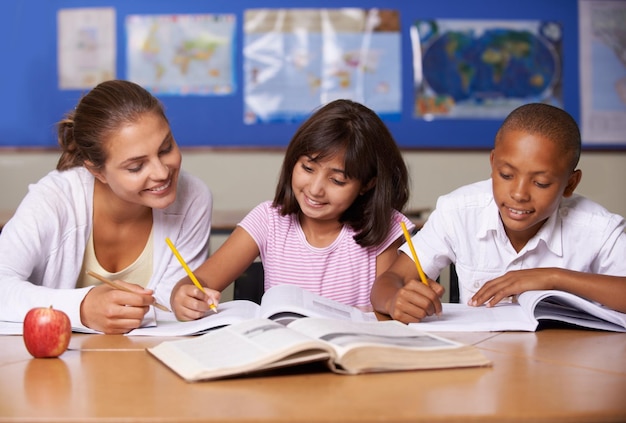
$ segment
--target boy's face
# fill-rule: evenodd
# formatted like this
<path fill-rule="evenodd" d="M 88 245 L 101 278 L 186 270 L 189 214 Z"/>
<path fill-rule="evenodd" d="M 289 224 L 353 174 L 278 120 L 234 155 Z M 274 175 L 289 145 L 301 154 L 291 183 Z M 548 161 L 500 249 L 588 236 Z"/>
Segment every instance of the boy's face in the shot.
<path fill-rule="evenodd" d="M 490 160 L 492 171 L 493 194 L 506 232 L 514 248 L 518 251 L 535 235 L 546 220 L 557 208 L 562 197 L 568 197 L 573 193 L 581 178 L 580 170 L 572 171 L 569 157 L 550 139 L 520 131 L 508 131 L 503 133 L 491 153 Z"/>

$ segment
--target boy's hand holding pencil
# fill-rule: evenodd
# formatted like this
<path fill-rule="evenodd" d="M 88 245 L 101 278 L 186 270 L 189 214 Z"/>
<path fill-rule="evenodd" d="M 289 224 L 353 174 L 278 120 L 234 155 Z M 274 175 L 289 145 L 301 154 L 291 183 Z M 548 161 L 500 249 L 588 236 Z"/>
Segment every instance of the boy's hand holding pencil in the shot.
<path fill-rule="evenodd" d="M 405 223 L 403 221 L 399 221 L 404 234 L 405 239 L 408 245 L 412 255 L 413 260 L 415 263 L 416 268 L 420 277 L 420 280 L 424 285 L 429 286 L 429 283 L 425 274 L 423 271 L 414 247 L 410 233 L 409 233 Z"/>
<path fill-rule="evenodd" d="M 413 263 L 418 275 L 418 279 L 413 279 L 406 281 L 403 287 L 399 289 L 391 302 L 389 313 L 395 320 L 399 320 L 405 323 L 416 322 L 432 314 L 437 315 L 441 314 L 441 305 L 440 298 L 443 294 L 444 288 L 435 281 L 428 279 L 422 268 L 421 264 L 419 260 L 410 234 L 404 222 L 400 221 L 406 242 L 410 250 Z"/>

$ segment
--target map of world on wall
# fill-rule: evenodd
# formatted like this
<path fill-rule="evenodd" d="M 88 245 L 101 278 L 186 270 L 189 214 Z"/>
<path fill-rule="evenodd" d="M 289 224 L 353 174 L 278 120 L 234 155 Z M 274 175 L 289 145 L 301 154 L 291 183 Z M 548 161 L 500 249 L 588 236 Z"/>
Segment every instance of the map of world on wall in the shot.
<path fill-rule="evenodd" d="M 415 27 L 418 35 L 422 60 L 420 72 L 416 77 L 416 115 L 428 119 L 436 116 L 472 118 L 489 117 L 499 118 L 505 116 L 515 107 L 530 102 L 546 102 L 561 107 L 561 70 L 560 49 L 561 31 L 560 26 L 554 23 L 519 23 L 508 25 L 502 22 L 491 24 L 467 21 L 418 21 Z"/>

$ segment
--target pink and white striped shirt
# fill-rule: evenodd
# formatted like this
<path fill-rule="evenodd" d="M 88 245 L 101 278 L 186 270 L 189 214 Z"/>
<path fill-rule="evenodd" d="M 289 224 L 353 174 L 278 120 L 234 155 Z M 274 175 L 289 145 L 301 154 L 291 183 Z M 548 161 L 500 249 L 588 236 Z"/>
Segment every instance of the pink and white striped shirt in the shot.
<path fill-rule="evenodd" d="M 376 275 L 376 258 L 381 253 L 403 234 L 399 224 L 400 218 L 405 222 L 410 231 L 415 227 L 408 218 L 399 212 L 394 212 L 390 233 L 381 245 L 372 247 L 362 247 L 353 240 L 355 233 L 349 226 L 345 225 L 332 245 L 322 248 L 312 247 L 307 241 L 296 215 L 281 216 L 277 209 L 272 207 L 272 201 L 266 201 L 255 208 L 238 224 L 249 233 L 258 245 L 264 270 L 264 290 L 280 284 L 293 284 L 328 298 L 353 306 L 370 306 L 370 291 Z"/>

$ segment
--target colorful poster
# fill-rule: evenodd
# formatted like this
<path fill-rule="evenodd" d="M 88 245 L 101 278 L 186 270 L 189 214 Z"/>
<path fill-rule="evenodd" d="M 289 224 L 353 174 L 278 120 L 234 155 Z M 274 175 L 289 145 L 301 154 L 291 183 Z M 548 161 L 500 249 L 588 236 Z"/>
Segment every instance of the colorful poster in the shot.
<path fill-rule="evenodd" d="M 79 8 L 77 9 L 62 9 L 57 12 L 58 34 L 57 48 L 58 80 L 59 89 L 64 90 L 79 89 L 89 89 L 101 82 L 116 78 L 116 37 L 115 10 L 111 8 Z"/>
<path fill-rule="evenodd" d="M 234 53 L 235 15 L 228 14 L 224 15 L 199 14 L 197 15 L 129 15 L 126 19 L 127 43 L 127 77 L 156 94 L 165 95 L 228 95 L 235 91 Z"/>
<path fill-rule="evenodd" d="M 581 97 L 581 129 L 583 142 L 589 144 L 626 144 L 626 1 L 586 1 L 579 1 L 580 65 Z"/>
<path fill-rule="evenodd" d="M 249 124 L 272 122 L 295 122 L 303 120 L 316 108 L 338 98 L 346 98 L 363 103 L 375 111 L 384 119 L 399 119 L 401 111 L 401 39 L 399 13 L 393 10 L 347 8 L 343 9 L 253 9 L 245 11 L 243 60 L 244 64 L 244 123 Z"/>
<path fill-rule="evenodd" d="M 411 28 L 411 36 L 414 59 L 415 115 L 421 119 L 446 118 L 480 119 L 491 118 L 501 119 L 518 106 L 531 102 L 542 102 L 562 107 L 561 56 L 562 30 L 558 22 L 524 21 L 442 20 L 418 20 Z"/>

